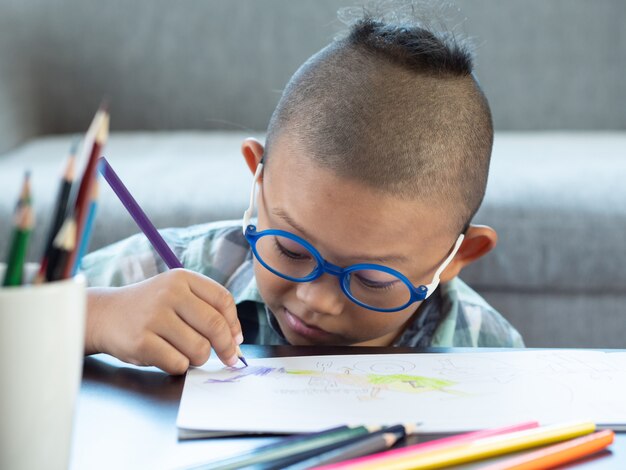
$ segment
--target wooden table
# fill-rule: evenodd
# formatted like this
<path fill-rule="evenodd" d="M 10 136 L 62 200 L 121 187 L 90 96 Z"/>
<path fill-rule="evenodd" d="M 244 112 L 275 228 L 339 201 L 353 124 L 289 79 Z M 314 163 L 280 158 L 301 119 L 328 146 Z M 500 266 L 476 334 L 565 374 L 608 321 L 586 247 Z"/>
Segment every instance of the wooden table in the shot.
<path fill-rule="evenodd" d="M 83 377 L 77 406 L 72 447 L 71 469 L 166 469 L 179 468 L 220 457 L 225 457 L 276 440 L 271 437 L 229 438 L 187 441 L 178 441 L 175 423 L 184 382 L 184 376 L 170 376 L 153 367 L 141 368 L 126 364 L 105 354 L 85 358 Z M 393 353 L 495 351 L 491 349 L 441 349 L 327 347 L 255 346 L 244 345 L 242 349 L 246 357 L 269 357 L 330 354 L 378 354 Z M 626 433 L 618 433 L 610 450 L 566 468 L 586 469 L 626 469 Z M 418 436 L 409 442 L 413 443 L 433 438 L 433 436 Z M 475 466 L 463 466 L 464 470 Z"/>

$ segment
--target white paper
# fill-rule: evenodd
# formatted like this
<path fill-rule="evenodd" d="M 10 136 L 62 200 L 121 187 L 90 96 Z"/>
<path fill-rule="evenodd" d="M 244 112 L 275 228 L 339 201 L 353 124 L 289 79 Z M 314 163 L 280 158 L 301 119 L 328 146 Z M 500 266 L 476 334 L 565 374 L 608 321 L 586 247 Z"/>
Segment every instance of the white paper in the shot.
<path fill-rule="evenodd" d="M 609 425 L 626 423 L 626 354 L 619 355 L 597 351 L 563 350 L 527 350 L 509 352 L 318 356 L 248 359 L 249 368 L 229 368 L 214 360 L 187 372 L 177 423 L 180 429 L 211 431 L 286 433 L 310 432 L 340 425 L 391 425 L 401 423 L 420 423 L 419 432 L 459 432 L 501 426 L 531 420 L 545 424 L 574 420 L 588 420 Z"/>

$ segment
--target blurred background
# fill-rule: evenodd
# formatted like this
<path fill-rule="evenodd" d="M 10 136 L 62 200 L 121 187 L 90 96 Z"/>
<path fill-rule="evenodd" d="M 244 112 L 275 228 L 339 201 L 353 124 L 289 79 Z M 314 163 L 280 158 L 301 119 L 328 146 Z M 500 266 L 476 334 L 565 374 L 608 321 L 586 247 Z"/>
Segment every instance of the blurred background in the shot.
<path fill-rule="evenodd" d="M 363 3 L 338 0 L 109 0 L 105 2 L 70 0 L 0 0 L 0 256 L 4 257 L 11 229 L 12 213 L 24 170 L 31 169 L 37 218 L 29 258 L 37 261 L 57 189 L 62 165 L 72 140 L 85 132 L 103 96 L 109 99 L 112 133 L 104 152 L 158 227 L 180 226 L 240 217 L 246 206 L 251 177 L 239 154 L 240 141 L 249 134 L 261 139 L 285 83 L 302 62 L 333 39 L 345 27 L 337 18 L 337 10 Z M 470 0 L 458 0 L 444 9 L 449 27 L 473 40 L 476 56 L 476 74 L 490 102 L 497 131 L 487 196 L 475 222 L 491 224 L 501 236 L 496 251 L 463 273 L 463 278 L 517 326 L 531 346 L 574 346 L 625 347 L 626 255 L 623 240 L 626 227 L 626 4 L 621 0 Z M 102 188 L 91 250 L 137 232 L 137 228 L 108 188 Z M 393 9 L 394 2 L 381 2 Z"/>
<path fill-rule="evenodd" d="M 112 130 L 211 129 L 264 130 L 284 84 L 304 60 L 328 43 L 344 25 L 336 19 L 338 8 L 359 4 L 342 0 L 186 0 L 175 2 L 164 0 L 112 0 L 104 2 L 26 0 L 0 0 L 0 149 L 4 151 L 35 135 L 83 131 L 103 95 L 111 98 Z M 447 23 L 471 37 L 476 47 L 476 71 L 492 107 L 497 130 L 594 129 L 626 129 L 626 46 L 626 3 L 620 0 L 589 1 L 585 0 L 474 0 L 453 2 L 445 13 L 456 15 Z"/>

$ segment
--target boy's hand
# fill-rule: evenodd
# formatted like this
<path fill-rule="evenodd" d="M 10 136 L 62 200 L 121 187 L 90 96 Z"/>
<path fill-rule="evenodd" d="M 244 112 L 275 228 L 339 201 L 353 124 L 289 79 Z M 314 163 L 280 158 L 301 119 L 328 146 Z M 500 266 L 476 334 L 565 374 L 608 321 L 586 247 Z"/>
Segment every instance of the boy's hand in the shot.
<path fill-rule="evenodd" d="M 224 287 L 203 275 L 182 269 L 173 269 L 139 283 L 119 288 L 93 288 L 88 290 L 87 324 L 85 340 L 85 354 L 104 352 L 136 365 L 154 365 L 171 374 L 183 374 L 190 365 L 199 366 L 206 362 L 213 347 L 222 362 L 231 366 L 237 363 L 236 347 L 243 339 L 233 297 Z"/>

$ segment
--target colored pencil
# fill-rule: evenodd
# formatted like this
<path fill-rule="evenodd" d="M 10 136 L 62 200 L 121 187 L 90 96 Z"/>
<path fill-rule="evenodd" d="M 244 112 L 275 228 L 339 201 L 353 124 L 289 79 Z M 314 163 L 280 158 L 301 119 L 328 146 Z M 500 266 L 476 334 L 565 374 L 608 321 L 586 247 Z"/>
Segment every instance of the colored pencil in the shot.
<path fill-rule="evenodd" d="M 45 273 L 46 259 L 52 249 L 53 242 L 61 227 L 67 215 L 68 204 L 72 187 L 75 177 L 75 170 L 77 142 L 73 143 L 66 163 L 56 201 L 56 206 L 50 223 L 48 235 L 44 250 L 40 267 L 40 274 Z"/>
<path fill-rule="evenodd" d="M 78 174 L 84 174 L 86 168 L 89 162 L 89 158 L 92 153 L 93 148 L 97 134 L 100 128 L 105 115 L 108 111 L 108 105 L 104 99 L 95 114 L 86 132 L 83 137 L 80 149 L 77 155 Z M 78 194 L 73 194 L 72 200 L 76 200 Z M 75 188 L 77 191 L 72 191 L 77 193 L 79 188 Z"/>
<path fill-rule="evenodd" d="M 104 156 L 99 159 L 99 171 L 127 210 L 138 226 L 148 239 L 156 251 L 170 269 L 178 268 L 182 268 L 183 266 L 174 253 L 161 236 L 156 228 L 131 194 L 108 162 Z"/>
<path fill-rule="evenodd" d="M 407 431 L 404 426 L 397 427 L 395 426 L 377 431 L 365 436 L 353 439 L 345 443 L 341 443 L 333 448 L 326 449 L 322 448 L 308 457 L 301 456 L 296 463 L 286 466 L 278 461 L 276 466 L 271 468 L 279 468 L 287 470 L 302 470 L 342 461 L 382 451 L 388 449 L 407 435 Z"/>
<path fill-rule="evenodd" d="M 590 422 L 574 422 L 547 426 L 479 439 L 472 442 L 461 444 L 453 444 L 449 447 L 445 447 L 434 450 L 419 451 L 399 458 L 389 458 L 382 460 L 377 460 L 375 464 L 369 464 L 365 463 L 351 467 L 357 469 L 376 469 L 383 468 L 387 470 L 428 469 L 442 468 L 505 454 L 562 441 L 592 433 L 595 429 L 595 424 Z"/>
<path fill-rule="evenodd" d="M 28 196 L 18 208 L 15 215 L 15 221 L 12 239 L 8 252 L 5 275 L 3 282 L 3 286 L 17 286 L 22 284 L 23 278 L 23 269 L 26 258 L 26 253 L 30 236 L 34 222 L 34 215 L 30 200 L 30 192 Z M 23 185 L 26 185 L 29 178 L 27 176 Z"/>
<path fill-rule="evenodd" d="M 84 234 L 86 222 L 88 214 L 91 191 L 97 168 L 97 161 L 108 138 L 109 130 L 109 115 L 106 111 L 102 111 L 98 129 L 95 138 L 88 161 L 83 172 L 74 205 L 74 216 L 76 221 L 77 231 L 77 243 L 75 248 L 70 254 L 64 277 L 70 277 L 74 268 L 78 254 L 77 251 Z"/>
<path fill-rule="evenodd" d="M 316 457 L 321 454 L 337 450 L 357 443 L 363 439 L 373 436 L 379 435 L 383 433 L 393 434 L 399 439 L 403 438 L 408 434 L 414 433 L 417 425 L 411 424 L 404 425 L 400 424 L 379 429 L 366 434 L 355 436 L 348 439 L 329 443 L 325 445 L 294 454 L 266 463 L 263 467 L 266 470 L 281 470 L 286 467 L 295 464 L 304 460 Z"/>
<path fill-rule="evenodd" d="M 357 468 L 359 464 L 364 464 L 373 465 L 380 460 L 382 462 L 389 458 L 398 458 L 408 455 L 412 455 L 416 452 L 435 450 L 473 441 L 482 438 L 510 433 L 511 432 L 537 428 L 540 424 L 536 421 L 529 421 L 501 427 L 459 434 L 416 444 L 376 454 L 376 455 L 348 460 L 339 463 L 323 466 L 324 470 L 345 470 L 353 468 Z"/>
<path fill-rule="evenodd" d="M 91 233 L 95 218 L 95 214 L 97 209 L 99 188 L 98 178 L 96 175 L 92 187 L 92 192 L 90 200 L 89 210 L 85 226 L 85 229 L 80 240 L 76 258 L 75 264 L 72 270 L 72 277 L 76 274 L 82 259 L 87 250 Z"/>
<path fill-rule="evenodd" d="M 287 470 L 301 470 L 313 468 L 318 468 L 318 466 L 339 462 L 382 451 L 391 447 L 399 440 L 398 436 L 393 433 L 383 433 L 366 437 L 356 443 L 323 453 L 316 457 L 312 457 L 290 466 L 284 468 Z"/>
<path fill-rule="evenodd" d="M 46 261 L 46 270 L 45 281 L 54 281 L 66 278 L 65 274 L 67 265 L 71 254 L 74 251 L 76 243 L 76 223 L 73 216 L 69 216 L 64 222 L 59 232 L 53 242 L 53 247 Z"/>
<path fill-rule="evenodd" d="M 100 172 L 111 188 L 117 196 L 159 255 L 170 269 L 179 268 L 183 268 L 182 264 L 168 245 L 129 191 L 123 183 L 105 158 L 100 157 L 98 167 Z M 236 353 L 238 357 L 245 366 L 248 366 L 248 362 L 243 355 L 238 345 L 236 345 Z"/>
<path fill-rule="evenodd" d="M 600 451 L 613 443 L 614 437 L 614 432 L 610 430 L 605 430 L 586 436 L 577 438 L 561 443 L 553 445 L 499 462 L 492 465 L 485 466 L 480 470 L 532 470 L 552 468 L 572 462 Z"/>
<path fill-rule="evenodd" d="M 359 436 L 367 435 L 371 432 L 378 431 L 381 427 L 356 426 L 338 430 L 332 430 L 311 434 L 296 440 L 287 439 L 267 446 L 263 446 L 246 453 L 232 457 L 191 467 L 187 470 L 197 469 L 214 470 L 232 470 L 252 466 L 260 466 L 293 456 L 334 444 L 347 441 Z"/>
<path fill-rule="evenodd" d="M 23 205 L 31 203 L 31 198 L 30 171 L 26 171 L 25 174 L 22 187 L 20 191 L 20 195 L 16 204 L 15 209 L 16 213 L 19 208 L 21 208 Z"/>

